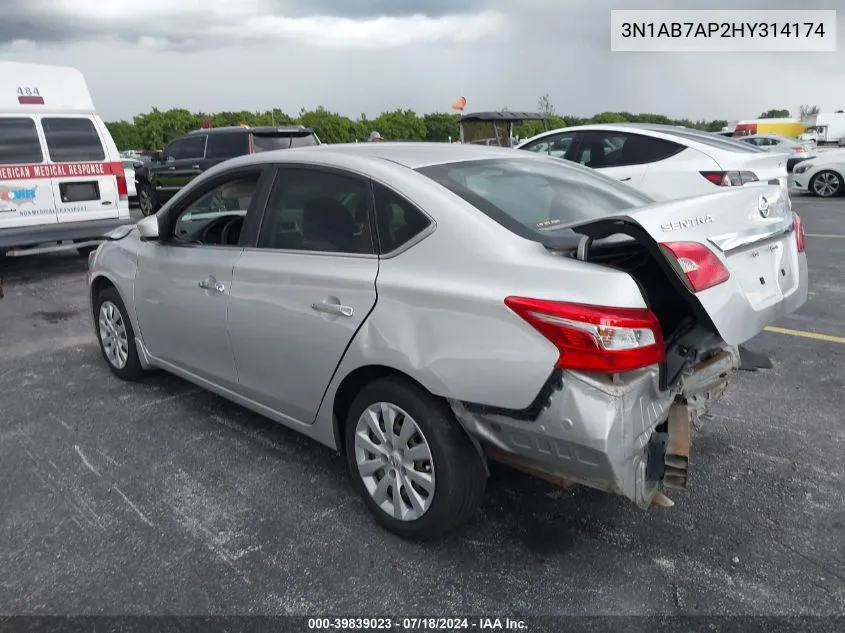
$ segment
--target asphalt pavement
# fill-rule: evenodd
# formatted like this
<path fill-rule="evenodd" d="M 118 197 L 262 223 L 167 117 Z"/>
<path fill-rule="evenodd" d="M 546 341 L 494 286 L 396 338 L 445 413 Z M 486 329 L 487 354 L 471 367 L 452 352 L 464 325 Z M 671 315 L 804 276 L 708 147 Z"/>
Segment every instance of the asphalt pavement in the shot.
<path fill-rule="evenodd" d="M 774 369 L 740 373 L 694 440 L 689 491 L 671 493 L 676 507 L 643 511 L 620 499 L 582 488 L 562 489 L 504 468 L 495 468 L 483 506 L 466 529 L 438 544 L 407 543 L 378 528 L 351 487 L 340 455 L 172 376 L 156 375 L 136 384 L 122 383 L 108 372 L 95 341 L 85 299 L 85 260 L 74 255 L 43 255 L 0 262 L 7 295 L 0 302 L 0 598 L 0 614 L 314 614 L 377 615 L 704 614 L 845 615 L 845 333 L 845 199 L 825 201 L 795 197 L 795 207 L 805 220 L 811 275 L 811 297 L 801 311 L 777 324 L 787 333 L 763 332 L 748 347 L 771 356 Z"/>

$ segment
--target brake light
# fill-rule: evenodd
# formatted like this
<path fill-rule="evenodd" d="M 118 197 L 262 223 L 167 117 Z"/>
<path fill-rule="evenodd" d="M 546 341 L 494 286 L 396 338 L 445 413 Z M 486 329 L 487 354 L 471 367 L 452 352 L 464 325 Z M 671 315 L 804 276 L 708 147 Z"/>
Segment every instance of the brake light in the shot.
<path fill-rule="evenodd" d="M 662 362 L 665 357 L 661 326 L 656 316 L 649 309 L 605 307 L 510 296 L 504 299 L 505 305 L 526 321 L 560 350 L 555 367 L 559 368 L 606 373 L 617 373 L 638 369 Z"/>
<path fill-rule="evenodd" d="M 802 153 L 807 152 L 807 149 L 803 147 L 797 146 L 799 147 L 795 147 L 794 150 L 797 153 Z"/>
<path fill-rule="evenodd" d="M 116 177 L 116 186 L 118 195 L 120 199 L 128 199 L 128 187 L 125 172 L 125 168 L 121 162 L 112 162 L 108 164 L 108 173 L 110 173 Z"/>
<path fill-rule="evenodd" d="M 805 252 L 805 231 L 803 222 L 798 214 L 793 212 L 793 226 L 795 234 L 797 249 L 799 253 Z"/>
<path fill-rule="evenodd" d="M 660 244 L 661 249 L 670 261 L 674 260 L 682 273 L 686 285 L 694 292 L 699 292 L 727 281 L 730 277 L 729 271 L 716 254 L 703 244 L 695 242 L 670 242 Z"/>
<path fill-rule="evenodd" d="M 724 187 L 739 186 L 753 182 L 757 182 L 758 178 L 755 173 L 748 171 L 703 171 L 699 173 L 707 180 L 715 185 Z"/>

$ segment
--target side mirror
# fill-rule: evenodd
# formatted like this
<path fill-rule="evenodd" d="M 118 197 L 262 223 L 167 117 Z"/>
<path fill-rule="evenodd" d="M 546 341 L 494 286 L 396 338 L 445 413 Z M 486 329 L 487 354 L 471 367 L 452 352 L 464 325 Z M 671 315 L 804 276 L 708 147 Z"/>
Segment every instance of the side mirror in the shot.
<path fill-rule="evenodd" d="M 153 214 L 142 219 L 136 224 L 142 241 L 157 241 L 159 238 L 159 229 L 158 218 Z"/>

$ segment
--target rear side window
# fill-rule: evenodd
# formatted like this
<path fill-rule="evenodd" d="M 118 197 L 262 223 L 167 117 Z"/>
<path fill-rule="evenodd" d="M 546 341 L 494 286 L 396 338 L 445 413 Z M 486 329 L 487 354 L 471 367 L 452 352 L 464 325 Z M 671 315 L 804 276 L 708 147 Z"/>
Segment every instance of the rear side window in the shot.
<path fill-rule="evenodd" d="M 671 130 L 660 130 L 660 132 L 676 136 L 680 138 L 697 142 L 719 149 L 742 153 L 759 153 L 765 151 L 744 142 L 713 134 L 696 132 L 678 129 Z"/>
<path fill-rule="evenodd" d="M 622 132 L 588 131 L 583 134 L 581 146 L 581 156 L 579 162 L 593 168 L 648 164 L 666 159 L 684 150 L 685 146 L 673 142 L 642 135 Z"/>
<path fill-rule="evenodd" d="M 430 219 L 412 204 L 383 185 L 374 182 L 374 189 L 377 225 L 381 253 L 387 253 L 392 252 L 407 243 L 427 228 L 431 223 Z"/>
<path fill-rule="evenodd" d="M 211 159 L 226 159 L 249 154 L 248 134 L 242 132 L 236 133 L 222 133 L 217 133 L 209 134 L 206 147 L 205 154 L 206 158 Z"/>
<path fill-rule="evenodd" d="M 588 169 L 567 161 L 531 157 L 524 159 L 495 159 L 441 164 L 419 168 L 419 172 L 450 190 L 506 228 L 523 237 L 542 242 L 546 239 L 571 238 L 575 232 L 565 228 L 567 224 L 595 220 L 655 202 L 650 197 L 592 169 Z"/>
<path fill-rule="evenodd" d="M 105 160 L 105 151 L 93 122 L 87 118 L 42 118 L 41 121 L 45 136 L 49 157 L 54 162 L 77 162 L 100 161 Z"/>
<path fill-rule="evenodd" d="M 8 165 L 13 164 L 24 164 L 41 163 L 44 159 L 34 120 L 30 118 L 0 118 L 0 164 Z"/>

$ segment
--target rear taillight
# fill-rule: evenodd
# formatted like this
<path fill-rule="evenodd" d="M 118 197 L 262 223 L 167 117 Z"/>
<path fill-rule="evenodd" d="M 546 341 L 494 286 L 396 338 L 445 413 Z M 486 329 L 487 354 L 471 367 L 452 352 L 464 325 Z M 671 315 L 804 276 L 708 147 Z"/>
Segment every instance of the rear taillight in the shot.
<path fill-rule="evenodd" d="M 797 249 L 799 253 L 805 252 L 805 232 L 803 222 L 798 214 L 793 212 L 793 225 L 795 236 Z"/>
<path fill-rule="evenodd" d="M 605 307 L 509 296 L 505 300 L 505 305 L 526 321 L 556 346 L 560 354 L 556 366 L 560 368 L 603 373 L 617 373 L 638 369 L 662 362 L 665 355 L 660 322 L 649 309 Z"/>
<path fill-rule="evenodd" d="M 683 275 L 686 284 L 694 292 L 699 292 L 727 281 L 730 277 L 729 271 L 713 251 L 701 243 L 693 242 L 670 242 L 660 244 L 661 249 L 670 261 L 674 259 Z"/>
<path fill-rule="evenodd" d="M 807 152 L 807 149 L 799 146 L 800 147 L 795 147 L 794 150 L 797 153 L 802 153 Z"/>
<path fill-rule="evenodd" d="M 125 173 L 125 168 L 121 162 L 113 162 L 108 164 L 108 172 L 115 176 L 118 196 L 122 199 L 128 199 L 128 188 Z"/>
<path fill-rule="evenodd" d="M 753 182 L 757 182 L 758 178 L 755 173 L 748 171 L 702 171 L 701 174 L 707 180 L 715 185 L 724 187 L 739 186 Z"/>

